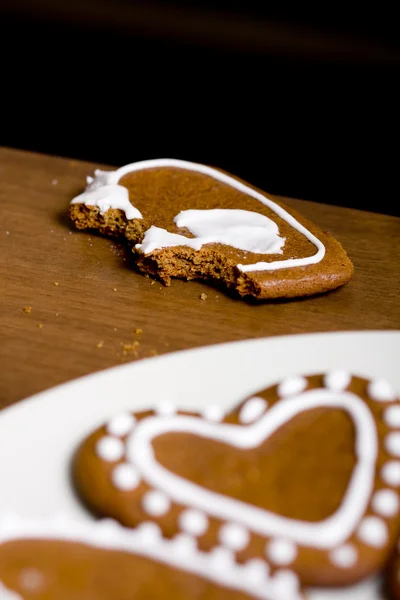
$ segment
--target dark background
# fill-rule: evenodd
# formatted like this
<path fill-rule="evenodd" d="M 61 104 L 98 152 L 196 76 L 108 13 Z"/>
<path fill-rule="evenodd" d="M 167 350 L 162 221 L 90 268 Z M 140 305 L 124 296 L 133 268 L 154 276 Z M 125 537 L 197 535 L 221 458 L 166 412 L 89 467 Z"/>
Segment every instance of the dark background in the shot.
<path fill-rule="evenodd" d="M 110 164 L 117 166 L 148 158 L 174 157 L 214 165 L 239 176 L 268 192 L 396 215 L 400 214 L 398 184 L 400 42 L 396 14 L 377 5 L 359 10 L 298 7 L 294 10 L 281 3 L 235 2 L 161 2 L 58 0 L 43 2 L 16 0 L 8 3 L 0 0 L 0 51 L 1 145 Z"/>

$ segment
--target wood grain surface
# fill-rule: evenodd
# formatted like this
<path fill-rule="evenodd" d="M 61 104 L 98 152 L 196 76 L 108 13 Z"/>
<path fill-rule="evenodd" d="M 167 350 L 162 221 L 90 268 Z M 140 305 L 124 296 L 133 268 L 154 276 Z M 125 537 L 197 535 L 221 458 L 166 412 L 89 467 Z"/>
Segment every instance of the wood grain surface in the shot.
<path fill-rule="evenodd" d="M 106 238 L 74 231 L 66 215 L 70 200 L 83 189 L 86 177 L 99 165 L 4 148 L 0 149 L 0 407 L 6 406 L 68 380 L 125 362 L 183 349 L 249 338 L 313 332 L 400 329 L 400 218 L 307 201 L 292 199 L 285 200 L 322 228 L 331 232 L 344 246 L 355 266 L 355 275 L 349 284 L 329 294 L 301 300 L 267 302 L 255 304 L 232 298 L 221 291 L 202 283 L 176 281 L 168 288 L 136 272 L 123 248 Z"/>

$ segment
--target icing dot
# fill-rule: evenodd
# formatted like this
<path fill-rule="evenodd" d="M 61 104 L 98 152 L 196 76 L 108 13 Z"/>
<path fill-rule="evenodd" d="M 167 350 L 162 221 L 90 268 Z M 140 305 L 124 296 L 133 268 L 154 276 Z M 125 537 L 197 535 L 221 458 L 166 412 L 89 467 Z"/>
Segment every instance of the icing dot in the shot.
<path fill-rule="evenodd" d="M 335 391 L 342 391 L 346 389 L 351 381 L 351 377 L 349 373 L 343 370 L 336 370 L 326 374 L 324 378 L 324 383 L 325 387 Z"/>
<path fill-rule="evenodd" d="M 247 400 L 247 401 L 242 407 L 239 414 L 239 418 L 241 422 L 247 424 L 256 421 L 264 412 L 268 405 L 265 399 L 258 397 L 253 397 Z"/>
<path fill-rule="evenodd" d="M 333 550 L 330 554 L 330 558 L 333 563 L 339 567 L 344 568 L 350 568 L 356 563 L 358 556 L 355 546 L 350 544 L 346 544 Z"/>
<path fill-rule="evenodd" d="M 297 549 L 296 545 L 292 542 L 288 540 L 282 539 L 277 538 L 270 541 L 267 546 L 266 551 L 268 556 L 272 562 L 278 565 L 286 565 L 292 563 L 295 559 L 297 555 Z"/>
<path fill-rule="evenodd" d="M 96 445 L 96 454 L 101 458 L 106 461 L 111 462 L 119 460 L 123 457 L 124 453 L 124 446 L 123 442 L 119 439 L 114 437 L 106 436 L 99 439 Z"/>
<path fill-rule="evenodd" d="M 145 522 L 140 524 L 137 528 L 137 530 L 141 538 L 147 543 L 157 542 L 162 536 L 161 530 L 159 526 L 155 523 L 149 522 Z"/>
<path fill-rule="evenodd" d="M 164 416 L 168 416 L 174 414 L 176 410 L 174 406 L 170 403 L 166 401 L 160 403 L 156 406 L 155 411 L 160 415 Z"/>
<path fill-rule="evenodd" d="M 249 534 L 248 530 L 244 527 L 238 524 L 234 523 L 229 523 L 222 526 L 219 532 L 219 536 L 221 543 L 231 549 L 236 551 L 241 550 L 246 547 L 249 541 Z"/>
<path fill-rule="evenodd" d="M 183 534 L 179 534 L 174 537 L 174 549 L 182 555 L 186 557 L 188 554 L 192 553 L 197 550 L 196 540 L 191 535 Z"/>
<path fill-rule="evenodd" d="M 306 379 L 300 376 L 294 376 L 284 380 L 278 385 L 277 392 L 280 397 L 292 396 L 301 392 L 306 388 L 307 384 Z"/>
<path fill-rule="evenodd" d="M 98 522 L 95 532 L 93 532 L 94 538 L 98 543 L 110 543 L 110 540 L 117 539 L 120 534 L 121 526 L 117 521 L 111 518 L 105 518 Z M 66 522 L 66 534 L 68 530 L 68 525 Z"/>
<path fill-rule="evenodd" d="M 202 416 L 209 421 L 218 422 L 222 420 L 224 416 L 224 412 L 222 407 L 217 405 L 207 405 L 202 412 Z"/>
<path fill-rule="evenodd" d="M 400 405 L 393 405 L 389 407 L 384 411 L 384 419 L 386 424 L 391 427 L 400 427 Z"/>
<path fill-rule="evenodd" d="M 149 514 L 153 516 L 159 516 L 163 515 L 167 513 L 170 507 L 170 500 L 166 495 L 161 492 L 157 491 L 148 491 L 144 496 L 142 502 L 144 510 Z"/>
<path fill-rule="evenodd" d="M 388 452 L 393 455 L 396 456 L 400 456 L 400 432 L 391 432 L 386 436 L 385 441 L 385 446 Z"/>
<path fill-rule="evenodd" d="M 264 560 L 260 559 L 252 559 L 245 563 L 245 577 L 254 585 L 260 585 L 264 583 L 267 579 L 269 574 L 269 566 Z"/>
<path fill-rule="evenodd" d="M 400 461 L 387 461 L 383 466 L 381 470 L 381 477 L 386 483 L 395 487 L 400 486 Z"/>
<path fill-rule="evenodd" d="M 188 509 L 183 512 L 180 516 L 179 522 L 181 529 L 188 533 L 192 535 L 199 536 L 205 533 L 208 528 L 208 519 L 205 513 L 194 509 Z"/>
<path fill-rule="evenodd" d="M 128 491 L 136 488 L 140 481 L 140 476 L 138 472 L 132 464 L 128 463 L 121 463 L 114 468 L 111 475 L 112 482 L 117 489 L 124 491 Z"/>
<path fill-rule="evenodd" d="M 288 598 L 298 592 L 300 585 L 298 577 L 293 571 L 287 570 L 282 569 L 275 572 L 273 579 L 273 587 L 275 592 L 279 597 L 282 596 L 282 598 Z"/>
<path fill-rule="evenodd" d="M 118 415 L 110 420 L 106 427 L 107 431 L 110 435 L 119 436 L 121 437 L 126 435 L 131 432 L 135 424 L 136 419 L 132 414 L 127 413 L 125 414 Z"/>
<path fill-rule="evenodd" d="M 388 382 L 382 379 L 378 379 L 380 380 L 375 380 L 369 383 L 367 390 L 369 395 L 372 399 L 376 401 L 383 402 L 391 401 L 395 400 L 395 394 L 393 389 Z"/>
<path fill-rule="evenodd" d="M 361 523 L 358 529 L 358 536 L 364 543 L 374 547 L 380 547 L 384 546 L 387 541 L 388 534 L 387 533 L 387 529 L 385 524 L 380 518 L 374 517 L 366 517 Z"/>
<path fill-rule="evenodd" d="M 399 499 L 397 494 L 392 490 L 388 489 L 384 489 L 376 492 L 373 497 L 372 504 L 373 510 L 383 516 L 389 517 L 393 516 L 398 513 L 399 507 Z"/>
<path fill-rule="evenodd" d="M 213 549 L 210 554 L 211 560 L 211 567 L 217 571 L 228 569 L 231 568 L 234 563 L 234 555 L 230 549 L 219 546 Z"/>

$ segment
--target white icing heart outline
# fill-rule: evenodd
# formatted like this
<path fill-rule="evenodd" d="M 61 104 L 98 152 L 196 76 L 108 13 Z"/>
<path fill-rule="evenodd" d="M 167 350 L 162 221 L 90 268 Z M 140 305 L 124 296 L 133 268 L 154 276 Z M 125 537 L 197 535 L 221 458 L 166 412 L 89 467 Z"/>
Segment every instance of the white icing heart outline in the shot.
<path fill-rule="evenodd" d="M 331 548 L 342 543 L 350 537 L 364 515 L 374 486 L 375 466 L 378 450 L 378 441 L 375 421 L 366 403 L 350 391 L 340 392 L 322 389 L 312 389 L 276 403 L 257 421 L 249 425 L 236 425 L 224 423 L 210 423 L 200 418 L 185 415 L 163 416 L 151 416 L 139 422 L 127 440 L 127 457 L 141 473 L 144 480 L 165 493 L 176 502 L 202 511 L 225 522 L 230 521 L 241 524 L 257 534 L 268 536 L 281 536 L 306 546 L 323 549 Z M 209 490 L 169 471 L 155 460 L 151 440 L 158 435 L 175 432 L 186 432 L 229 444 L 241 448 L 252 448 L 264 441 L 282 425 L 303 411 L 323 406 L 343 408 L 351 415 L 356 430 L 355 449 L 357 461 L 340 506 L 332 515 L 322 521 L 311 523 L 285 517 Z"/>

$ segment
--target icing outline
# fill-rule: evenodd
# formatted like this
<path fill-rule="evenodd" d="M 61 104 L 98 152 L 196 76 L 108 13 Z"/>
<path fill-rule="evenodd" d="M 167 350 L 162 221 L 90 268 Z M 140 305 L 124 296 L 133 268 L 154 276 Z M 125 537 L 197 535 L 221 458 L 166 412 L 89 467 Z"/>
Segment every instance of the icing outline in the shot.
<path fill-rule="evenodd" d="M 378 442 L 375 421 L 367 405 L 356 395 L 351 392 L 339 392 L 317 388 L 282 400 L 271 407 L 260 420 L 249 425 L 217 424 L 203 421 L 199 418 L 185 415 L 176 415 L 172 417 L 158 417 L 150 416 L 140 421 L 126 442 L 126 457 L 138 470 L 146 482 L 161 490 L 177 503 L 187 505 L 224 521 L 232 521 L 247 527 L 254 533 L 268 537 L 273 536 L 283 537 L 301 544 L 318 549 L 330 549 L 342 543 L 352 535 L 366 511 L 374 487 L 376 458 L 378 453 Z M 310 523 L 285 517 L 205 488 L 171 472 L 156 461 L 151 443 L 152 438 L 165 433 L 185 432 L 228 444 L 238 448 L 256 448 L 280 427 L 302 411 L 322 406 L 343 408 L 352 418 L 356 428 L 355 450 L 358 459 L 344 495 L 341 505 L 335 513 L 322 521 Z"/>

